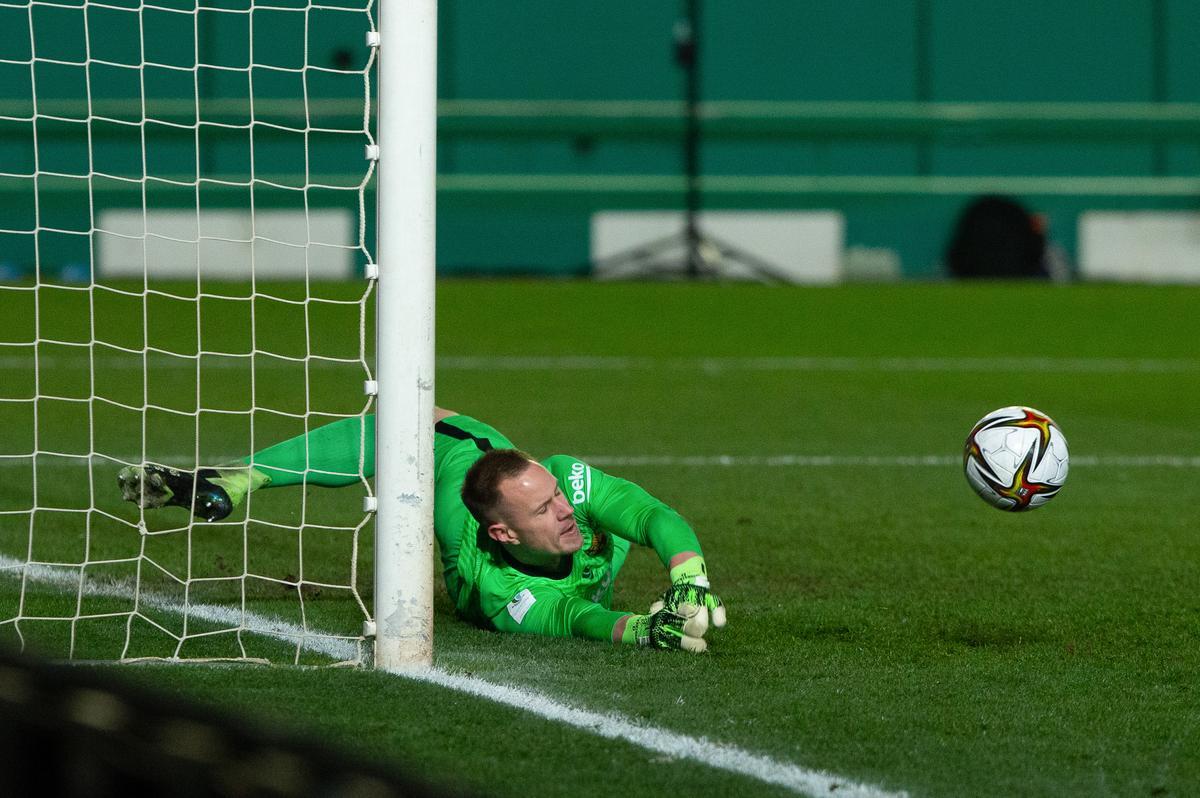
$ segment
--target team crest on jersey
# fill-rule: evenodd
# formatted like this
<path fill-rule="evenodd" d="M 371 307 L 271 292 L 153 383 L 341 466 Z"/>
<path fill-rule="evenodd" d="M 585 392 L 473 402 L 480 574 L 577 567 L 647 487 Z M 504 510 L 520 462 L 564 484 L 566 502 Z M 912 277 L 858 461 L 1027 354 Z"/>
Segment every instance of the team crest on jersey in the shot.
<path fill-rule="evenodd" d="M 598 530 L 594 532 L 591 544 L 586 551 L 586 554 L 594 556 L 603 551 L 608 541 L 608 536 L 603 532 Z"/>

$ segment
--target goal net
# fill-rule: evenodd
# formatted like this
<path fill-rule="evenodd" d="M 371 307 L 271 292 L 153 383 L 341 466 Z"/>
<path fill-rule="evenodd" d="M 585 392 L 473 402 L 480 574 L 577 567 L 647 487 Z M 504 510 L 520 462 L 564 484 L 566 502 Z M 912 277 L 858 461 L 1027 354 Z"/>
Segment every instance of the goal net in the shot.
<path fill-rule="evenodd" d="M 181 507 L 144 510 L 122 500 L 115 476 L 122 467 L 160 464 L 188 470 L 224 465 L 333 421 L 361 419 L 373 412 L 374 298 L 373 78 L 378 40 L 373 0 L 1 0 L 0 5 L 0 520 L 0 643 L 74 659 L 244 659 L 311 664 L 362 663 L 370 659 L 372 548 L 370 463 L 359 462 L 351 487 L 333 490 L 307 484 L 254 493 L 225 520 L 206 524 Z"/>

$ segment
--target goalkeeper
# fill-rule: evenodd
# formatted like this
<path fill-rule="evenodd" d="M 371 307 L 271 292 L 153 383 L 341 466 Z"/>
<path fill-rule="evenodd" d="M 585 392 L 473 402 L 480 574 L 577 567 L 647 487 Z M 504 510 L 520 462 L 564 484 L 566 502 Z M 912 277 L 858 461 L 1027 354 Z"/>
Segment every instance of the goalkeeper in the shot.
<path fill-rule="evenodd" d="M 725 606 L 709 589 L 705 560 L 694 532 L 678 513 L 630 482 L 603 473 L 568 455 L 555 455 L 537 463 L 488 424 L 438 408 L 435 419 L 435 527 L 448 594 L 462 617 L 486 628 L 554 636 L 573 636 L 702 653 L 708 627 L 725 625 Z M 358 418 L 344 419 L 261 451 L 233 467 L 186 472 L 155 465 L 125 467 L 117 476 L 124 498 L 143 507 L 183 506 L 209 522 L 224 518 L 254 490 L 307 483 L 337 488 L 359 482 L 360 441 L 367 442 L 363 466 L 371 477 L 374 460 L 374 417 L 366 416 L 364 429 Z M 671 585 L 646 615 L 611 610 L 613 583 L 633 543 L 653 548 L 669 573 Z"/>

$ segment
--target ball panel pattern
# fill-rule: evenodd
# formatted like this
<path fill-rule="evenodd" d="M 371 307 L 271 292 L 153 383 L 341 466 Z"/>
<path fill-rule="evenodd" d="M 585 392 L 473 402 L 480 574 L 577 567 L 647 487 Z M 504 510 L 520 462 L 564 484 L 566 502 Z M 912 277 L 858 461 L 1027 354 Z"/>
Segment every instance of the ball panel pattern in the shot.
<path fill-rule="evenodd" d="M 1069 455 L 1066 441 L 1060 429 L 1050 417 L 1032 408 L 1021 406 L 1011 406 L 989 413 L 975 425 L 967 439 L 964 449 L 964 472 L 969 483 L 979 496 L 990 505 L 1007 511 L 1022 511 L 1044 505 L 1060 490 L 1067 477 Z"/>

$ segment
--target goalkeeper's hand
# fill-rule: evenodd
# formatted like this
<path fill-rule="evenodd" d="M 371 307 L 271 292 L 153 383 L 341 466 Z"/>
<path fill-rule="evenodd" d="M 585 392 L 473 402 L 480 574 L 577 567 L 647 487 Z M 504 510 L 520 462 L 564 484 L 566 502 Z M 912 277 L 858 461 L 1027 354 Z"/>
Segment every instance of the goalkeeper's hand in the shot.
<path fill-rule="evenodd" d="M 661 649 L 678 649 L 701 654 L 707 647 L 703 637 L 708 628 L 707 611 L 698 606 L 684 603 L 673 610 L 660 608 L 647 615 L 629 615 L 622 636 L 622 642 Z"/>
<path fill-rule="evenodd" d="M 725 627 L 726 621 L 726 612 L 722 600 L 710 589 L 704 557 L 696 555 L 670 569 L 671 587 L 649 609 L 652 614 L 660 609 L 675 611 L 684 604 L 701 608 L 705 617 L 705 628 L 710 625 L 717 628 Z"/>

